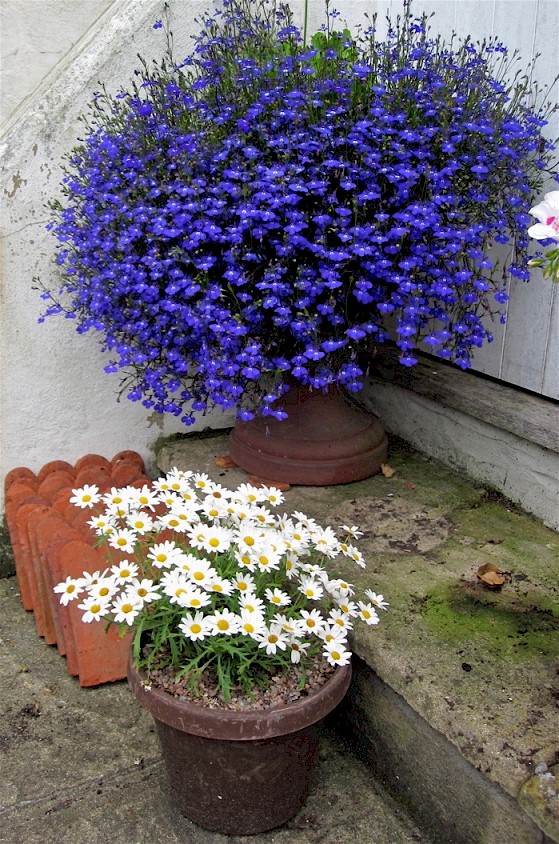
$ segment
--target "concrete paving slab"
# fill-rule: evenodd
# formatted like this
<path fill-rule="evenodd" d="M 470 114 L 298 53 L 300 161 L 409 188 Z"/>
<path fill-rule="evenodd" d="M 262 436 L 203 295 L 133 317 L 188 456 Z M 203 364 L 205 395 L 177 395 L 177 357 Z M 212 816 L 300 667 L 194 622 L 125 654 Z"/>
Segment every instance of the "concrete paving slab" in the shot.
<path fill-rule="evenodd" d="M 344 844 L 410 844 L 430 841 L 371 777 L 369 769 L 331 729 L 326 730 L 312 791 L 305 807 L 285 828 L 250 837 L 226 836 L 203 831 L 182 817 L 173 807 L 151 718 L 137 706 L 124 681 L 88 689 L 81 689 L 77 680 L 67 675 L 63 657 L 37 637 L 32 616 L 21 608 L 15 578 L 0 580 L 0 687 L 2 691 L 2 714 L 0 732 L 0 843 L 5 844 L 194 844 Z"/>

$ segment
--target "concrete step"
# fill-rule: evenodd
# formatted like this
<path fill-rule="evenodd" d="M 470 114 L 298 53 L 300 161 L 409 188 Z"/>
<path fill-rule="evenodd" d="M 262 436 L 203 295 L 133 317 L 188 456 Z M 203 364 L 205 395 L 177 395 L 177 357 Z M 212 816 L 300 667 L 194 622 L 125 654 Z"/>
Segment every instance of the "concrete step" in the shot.
<path fill-rule="evenodd" d="M 559 840 L 558 768 L 559 756 L 559 535 L 497 495 L 413 451 L 404 442 L 393 442 L 389 459 L 395 473 L 390 479 L 381 475 L 346 486 L 320 488 L 292 487 L 286 495 L 285 510 L 299 509 L 326 525 L 358 524 L 365 533 L 360 543 L 369 567 L 364 571 L 348 565 L 340 568 L 341 575 L 361 588 L 368 587 L 383 594 L 391 605 L 378 628 L 355 627 L 353 648 L 360 660 L 343 715 L 343 725 L 362 759 L 430 834 L 446 844 L 538 844 Z M 227 453 L 226 437 L 184 437 L 167 442 L 159 451 L 158 462 L 163 472 L 174 466 L 205 471 L 228 487 L 247 479 L 241 470 L 216 468 L 215 456 Z M 476 578 L 477 569 L 489 561 L 507 573 L 507 581 L 500 591 L 487 590 Z"/>

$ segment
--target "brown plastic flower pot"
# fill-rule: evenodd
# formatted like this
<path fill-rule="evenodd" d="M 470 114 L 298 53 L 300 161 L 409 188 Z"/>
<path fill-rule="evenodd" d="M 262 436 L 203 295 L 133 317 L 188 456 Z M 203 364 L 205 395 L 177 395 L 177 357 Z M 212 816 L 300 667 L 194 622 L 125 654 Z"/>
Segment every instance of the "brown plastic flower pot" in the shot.
<path fill-rule="evenodd" d="M 349 483 L 369 477 L 378 472 L 382 463 L 386 462 L 388 447 L 386 437 L 377 417 L 348 403 L 336 389 L 325 394 L 318 390 L 311 392 L 304 387 L 291 388 L 282 401 L 289 418 L 282 421 L 269 417 L 258 417 L 249 422 L 237 422 L 230 436 L 229 450 L 232 460 L 248 473 L 267 480 L 293 484 L 323 486 Z"/>
<path fill-rule="evenodd" d="M 172 791 L 180 812 L 203 829 L 233 835 L 255 834 L 283 825 L 299 811 L 306 799 L 318 750 L 321 723 L 344 697 L 351 679 L 351 666 L 339 667 L 329 680 L 313 694 L 290 705 L 271 709 L 240 712 L 223 709 L 212 709 L 180 700 L 157 688 L 144 685 L 145 680 L 130 661 L 128 668 L 129 687 L 138 701 L 154 718 Z"/>

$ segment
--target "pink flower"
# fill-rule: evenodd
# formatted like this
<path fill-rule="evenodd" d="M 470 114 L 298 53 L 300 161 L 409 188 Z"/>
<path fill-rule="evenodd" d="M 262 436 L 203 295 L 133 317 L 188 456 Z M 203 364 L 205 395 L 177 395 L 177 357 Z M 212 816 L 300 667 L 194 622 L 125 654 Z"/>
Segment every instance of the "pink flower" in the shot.
<path fill-rule="evenodd" d="M 528 229 L 528 234 L 536 240 L 552 239 L 559 242 L 559 189 L 545 194 L 544 201 L 530 209 L 529 213 L 540 221 Z"/>

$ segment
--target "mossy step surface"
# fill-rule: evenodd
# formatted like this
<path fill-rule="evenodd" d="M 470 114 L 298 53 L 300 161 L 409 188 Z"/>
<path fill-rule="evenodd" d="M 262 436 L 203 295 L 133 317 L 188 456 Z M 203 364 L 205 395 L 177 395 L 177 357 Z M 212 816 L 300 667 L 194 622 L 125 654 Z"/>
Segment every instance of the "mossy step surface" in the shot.
<path fill-rule="evenodd" d="M 552 767 L 559 762 L 559 535 L 495 494 L 410 449 L 403 442 L 392 443 L 389 461 L 395 472 L 390 478 L 381 475 L 346 486 L 320 488 L 292 487 L 286 494 L 284 511 L 299 509 L 327 525 L 356 524 L 365 532 L 359 543 L 368 563 L 365 571 L 344 560 L 338 571 L 358 587 L 380 591 L 391 605 L 378 628 L 355 625 L 353 650 L 432 727 L 446 737 L 475 768 L 516 800 L 522 791 L 522 804 L 553 840 L 559 840 L 559 799 Z M 188 439 L 166 445 L 159 454 L 159 465 L 164 471 L 174 465 L 206 471 L 226 486 L 246 481 L 246 474 L 238 469 L 216 469 L 213 457 L 227 452 L 227 437 Z M 479 567 L 490 562 L 506 573 L 506 582 L 500 590 L 487 589 L 475 576 Z M 551 796 L 541 811 L 529 794 L 543 789 L 528 786 L 530 780 L 548 774 L 543 791 Z"/>

